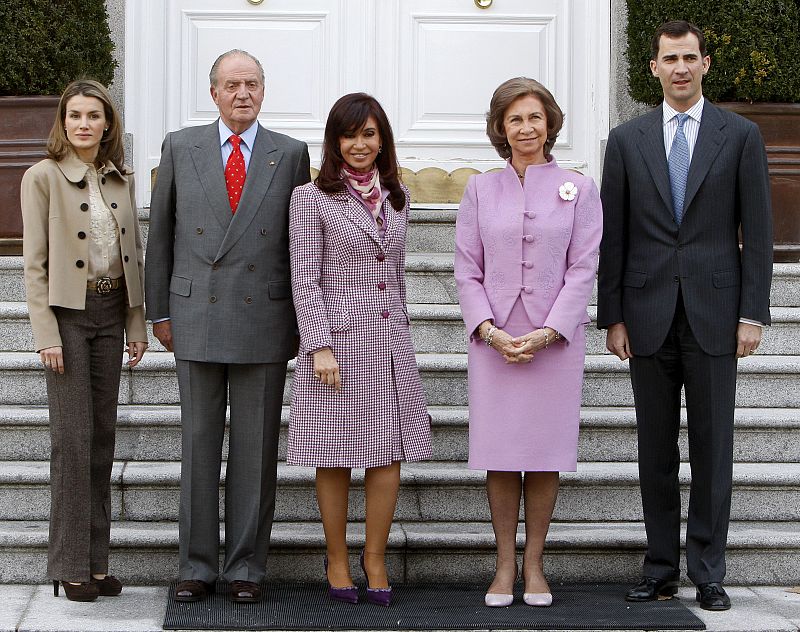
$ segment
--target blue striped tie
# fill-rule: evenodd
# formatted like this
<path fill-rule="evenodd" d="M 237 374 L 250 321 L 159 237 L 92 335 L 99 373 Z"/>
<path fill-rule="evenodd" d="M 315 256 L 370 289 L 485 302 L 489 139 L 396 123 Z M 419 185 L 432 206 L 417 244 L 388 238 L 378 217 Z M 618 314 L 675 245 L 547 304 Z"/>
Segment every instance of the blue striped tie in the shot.
<path fill-rule="evenodd" d="M 679 227 L 682 221 L 684 210 L 684 200 L 690 161 L 688 143 L 684 131 L 684 124 L 688 117 L 687 113 L 678 113 L 676 116 L 678 123 L 668 159 L 668 164 L 673 204 L 674 218 Z"/>

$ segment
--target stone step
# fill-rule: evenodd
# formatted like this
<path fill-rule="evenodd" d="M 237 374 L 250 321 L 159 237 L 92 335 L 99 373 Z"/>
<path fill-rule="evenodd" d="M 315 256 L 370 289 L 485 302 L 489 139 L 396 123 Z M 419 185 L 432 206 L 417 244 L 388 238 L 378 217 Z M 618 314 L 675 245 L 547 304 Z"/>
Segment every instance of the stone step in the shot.
<path fill-rule="evenodd" d="M 755 355 L 739 363 L 736 405 L 742 407 L 800 407 L 800 357 Z M 134 370 L 123 366 L 119 402 L 137 404 L 173 404 L 179 401 L 173 354 L 164 352 L 148 353 Z M 432 406 L 467 405 L 466 354 L 416 354 L 428 403 Z M 633 404 L 627 364 L 610 355 L 590 355 L 586 357 L 583 396 L 583 406 L 629 406 Z M 0 355 L 0 404 L 46 404 L 43 370 L 37 354 L 28 352 L 5 352 Z M 288 403 L 289 377 L 283 403 Z"/>
<path fill-rule="evenodd" d="M 453 252 L 424 252 L 409 250 L 406 261 L 407 295 L 409 303 L 444 304 L 457 304 L 458 300 L 453 273 Z M 772 307 L 800 307 L 800 264 L 774 264 L 770 299 Z M 0 256 L 0 301 L 24 302 L 25 298 L 24 285 L 22 277 L 22 257 Z M 596 296 L 594 292 L 590 303 L 596 303 Z"/>
<path fill-rule="evenodd" d="M 759 462 L 800 463 L 800 408 L 738 408 L 735 412 L 734 461 L 738 463 Z M 121 461 L 179 461 L 181 448 L 180 412 L 178 405 L 120 405 L 118 417 L 115 458 Z M 636 462 L 637 456 L 635 412 L 631 407 L 584 407 L 581 412 L 581 428 L 578 451 L 579 461 Z M 50 444 L 47 408 L 43 406 L 3 405 L 0 409 L 0 461 L 48 461 Z M 433 406 L 429 408 L 432 418 L 433 461 L 466 461 L 468 454 L 468 409 L 463 406 Z M 688 458 L 687 425 L 684 409 L 679 440 L 680 452 L 684 460 Z M 284 407 L 278 457 L 284 458 L 289 408 Z"/>
<path fill-rule="evenodd" d="M 488 582 L 493 575 L 495 559 L 494 536 L 489 523 L 432 523 L 397 521 L 392 525 L 387 552 L 387 564 L 390 577 L 396 583 L 453 582 Z M 551 582 L 630 582 L 639 575 L 646 541 L 643 525 L 638 522 L 564 523 L 555 521 L 549 530 L 545 553 L 545 570 Z M 800 581 L 800 531 L 794 522 L 731 522 L 728 539 L 726 585 L 797 585 Z M 174 580 L 177 574 L 178 529 L 173 522 L 115 522 L 111 532 L 111 571 L 126 584 L 163 584 Z M 324 538 L 321 525 L 316 522 L 276 523 L 273 528 L 267 570 L 267 581 L 321 581 Z M 6 583 L 45 583 L 49 578 L 46 573 L 48 523 L 43 521 L 0 521 L 0 574 Z M 358 552 L 364 545 L 363 524 L 349 525 L 348 543 L 351 549 L 351 567 L 356 570 Z M 517 536 L 518 555 L 522 552 L 524 533 L 521 526 Z"/>
<path fill-rule="evenodd" d="M 490 520 L 485 490 L 485 471 L 468 470 L 463 463 L 428 462 L 403 464 L 402 481 L 396 514 L 398 520 L 438 522 Z M 568 522 L 635 521 L 642 519 L 637 467 L 635 463 L 589 463 L 580 463 L 576 473 L 563 473 L 555 519 Z M 130 521 L 174 521 L 178 519 L 180 464 L 173 462 L 118 462 L 112 470 L 112 519 Z M 780 463 L 735 463 L 731 517 L 735 520 L 785 521 L 800 520 L 800 464 Z M 44 461 L 0 461 L 0 520 L 46 520 L 49 514 L 49 463 Z M 275 521 L 313 521 L 319 519 L 314 490 L 314 469 L 281 465 L 278 470 L 278 488 Z M 350 505 L 350 520 L 364 520 L 363 471 L 355 470 Z M 691 471 L 688 464 L 682 464 L 680 474 L 685 520 Z M 220 499 L 220 518 L 225 512 Z M 220 483 L 225 481 L 224 466 Z"/>

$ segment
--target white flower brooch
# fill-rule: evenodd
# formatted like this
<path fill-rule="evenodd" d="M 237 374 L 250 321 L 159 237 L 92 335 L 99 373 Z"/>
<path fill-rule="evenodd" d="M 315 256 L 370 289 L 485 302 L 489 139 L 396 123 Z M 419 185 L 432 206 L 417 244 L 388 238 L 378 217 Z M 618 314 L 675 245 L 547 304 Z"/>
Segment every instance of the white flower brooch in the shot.
<path fill-rule="evenodd" d="M 572 201 L 576 197 L 578 190 L 575 184 L 571 181 L 567 181 L 559 187 L 559 194 L 560 198 L 566 201 Z"/>

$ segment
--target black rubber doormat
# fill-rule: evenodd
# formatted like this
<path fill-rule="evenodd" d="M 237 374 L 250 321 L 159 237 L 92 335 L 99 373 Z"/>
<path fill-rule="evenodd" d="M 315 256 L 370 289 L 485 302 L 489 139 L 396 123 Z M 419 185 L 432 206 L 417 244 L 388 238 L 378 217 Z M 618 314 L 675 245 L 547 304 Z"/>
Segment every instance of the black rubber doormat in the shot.
<path fill-rule="evenodd" d="M 483 605 L 485 586 L 453 584 L 395 586 L 393 604 L 387 608 L 367 603 L 362 589 L 358 605 L 328 601 L 324 585 L 315 584 L 269 584 L 264 586 L 264 598 L 260 604 L 234 604 L 229 601 L 226 584 L 218 583 L 216 593 L 200 602 L 188 604 L 173 601 L 175 583 L 170 588 L 163 628 L 167 630 L 349 630 L 683 630 L 705 630 L 704 624 L 677 599 L 643 603 L 628 603 L 623 599 L 628 586 L 609 584 L 570 584 L 553 586 L 554 604 L 548 608 L 535 608 L 524 605 L 521 594 L 516 595 L 515 603 L 509 608 L 488 608 Z"/>

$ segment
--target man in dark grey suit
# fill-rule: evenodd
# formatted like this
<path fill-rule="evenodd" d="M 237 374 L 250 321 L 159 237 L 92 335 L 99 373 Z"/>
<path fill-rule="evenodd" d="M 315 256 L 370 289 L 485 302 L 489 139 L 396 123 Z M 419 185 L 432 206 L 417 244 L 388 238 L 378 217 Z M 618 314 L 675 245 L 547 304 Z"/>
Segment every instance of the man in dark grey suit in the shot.
<path fill-rule="evenodd" d="M 222 577 L 231 584 L 231 598 L 238 602 L 254 602 L 260 599 L 275 503 L 275 491 L 280 414 L 287 361 L 297 353 L 296 319 L 291 295 L 288 240 L 288 206 L 293 188 L 311 180 L 307 144 L 262 128 L 256 120 L 264 97 L 264 74 L 260 62 L 247 52 L 234 50 L 219 56 L 210 72 L 211 93 L 221 116 L 214 124 L 175 131 L 165 138 L 150 210 L 150 227 L 146 257 L 146 309 L 156 337 L 175 355 L 181 401 L 182 457 L 179 529 L 180 581 L 176 589 L 177 601 L 197 601 L 213 590 L 219 569 L 219 479 L 228 393 L 230 400 L 230 431 L 225 490 L 225 556 Z"/>
<path fill-rule="evenodd" d="M 737 359 L 749 356 L 759 347 L 762 326 L 770 323 L 769 296 L 772 268 L 772 231 L 769 180 L 765 150 L 757 126 L 740 116 L 717 108 L 702 97 L 702 79 L 710 67 L 702 32 L 684 20 L 663 24 L 653 37 L 651 71 L 661 82 L 664 96 L 662 107 L 611 130 L 606 151 L 601 193 L 605 216 L 599 268 L 598 327 L 607 329 L 607 348 L 622 360 L 629 359 L 637 421 L 640 483 L 648 545 L 640 582 L 626 594 L 629 601 L 646 601 L 676 594 L 679 578 L 681 504 L 678 479 L 680 457 L 677 445 L 682 386 L 685 391 L 690 446 L 691 482 L 686 541 L 687 570 L 702 608 L 726 611 L 731 603 L 722 586 L 732 486 L 732 455 Z"/>

